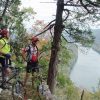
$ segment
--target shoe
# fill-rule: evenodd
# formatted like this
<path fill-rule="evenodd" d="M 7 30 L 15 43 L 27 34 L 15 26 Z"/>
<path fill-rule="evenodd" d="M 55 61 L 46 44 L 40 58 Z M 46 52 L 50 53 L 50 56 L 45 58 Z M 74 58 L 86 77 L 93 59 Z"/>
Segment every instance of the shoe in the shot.
<path fill-rule="evenodd" d="M 9 84 L 4 83 L 6 84 L 3 83 L 2 85 L 2 89 L 9 89 L 11 88 L 7 85 Z"/>
<path fill-rule="evenodd" d="M 22 99 L 22 97 L 20 93 L 18 94 L 19 93 L 14 93 L 15 96 Z"/>
<path fill-rule="evenodd" d="M 8 77 L 4 77 L 4 82 L 7 82 L 9 78 Z"/>

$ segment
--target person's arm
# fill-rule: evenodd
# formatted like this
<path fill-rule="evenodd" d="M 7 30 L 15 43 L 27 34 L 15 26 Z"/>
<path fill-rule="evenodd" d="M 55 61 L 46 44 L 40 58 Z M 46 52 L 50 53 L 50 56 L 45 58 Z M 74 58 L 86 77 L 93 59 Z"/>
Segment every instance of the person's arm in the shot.
<path fill-rule="evenodd" d="M 2 49 L 3 45 L 1 38 L 0 41 L 0 49 Z M 4 52 L 0 50 L 0 55 L 5 55 L 5 53 Z"/>
<path fill-rule="evenodd" d="M 0 52 L 0 55 L 4 55 L 6 54 L 1 51 Z"/>
<path fill-rule="evenodd" d="M 23 60 L 26 61 L 26 51 L 24 47 L 22 50 L 22 54 L 21 52 Z"/>

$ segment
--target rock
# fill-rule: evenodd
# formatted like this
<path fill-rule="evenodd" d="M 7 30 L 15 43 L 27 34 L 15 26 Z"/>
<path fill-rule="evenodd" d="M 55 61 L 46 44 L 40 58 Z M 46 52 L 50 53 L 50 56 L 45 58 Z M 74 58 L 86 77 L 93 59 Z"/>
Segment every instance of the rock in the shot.
<path fill-rule="evenodd" d="M 11 91 L 10 91 L 6 89 L 4 90 L 2 90 L 0 94 L 0 100 L 12 100 L 12 98 Z"/>

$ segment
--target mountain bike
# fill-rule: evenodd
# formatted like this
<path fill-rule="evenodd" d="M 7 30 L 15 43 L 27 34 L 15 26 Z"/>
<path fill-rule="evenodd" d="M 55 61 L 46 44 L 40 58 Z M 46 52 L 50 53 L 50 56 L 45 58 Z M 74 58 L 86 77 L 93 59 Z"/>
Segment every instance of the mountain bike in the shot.
<path fill-rule="evenodd" d="M 5 89 L 7 89 L 11 91 L 12 97 L 13 100 L 25 100 L 25 94 L 26 94 L 22 81 L 21 83 L 20 73 L 22 68 L 18 67 L 12 68 L 14 67 L 10 67 L 10 68 L 12 72 L 12 74 L 10 75 L 8 80 L 4 80 L 4 68 L 0 67 L 0 78 L 1 76 L 0 80 L 1 78 L 0 83 L 0 88 L 4 90 Z"/>
<path fill-rule="evenodd" d="M 22 82 L 21 83 L 20 72 L 21 69 L 18 67 L 16 68 L 14 69 L 16 69 L 15 72 L 15 78 L 14 76 L 15 80 L 12 85 L 12 94 L 13 100 L 26 100 L 26 91 Z"/>

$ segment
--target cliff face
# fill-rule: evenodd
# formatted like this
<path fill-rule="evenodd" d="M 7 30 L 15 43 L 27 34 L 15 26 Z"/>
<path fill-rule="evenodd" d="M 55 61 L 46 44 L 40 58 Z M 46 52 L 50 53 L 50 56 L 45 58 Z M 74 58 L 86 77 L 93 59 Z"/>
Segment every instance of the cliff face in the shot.
<path fill-rule="evenodd" d="M 71 71 L 76 62 L 78 58 L 78 49 L 77 45 L 73 44 L 68 44 L 68 48 L 70 51 L 72 55 L 72 56 L 69 62 L 69 68 L 68 66 L 69 70 L 70 71 L 68 71 L 70 75 L 70 73 Z"/>
<path fill-rule="evenodd" d="M 70 66 L 69 69 L 70 70 L 69 73 L 75 64 L 78 58 L 78 47 L 74 44 L 69 44 L 68 47 L 69 49 L 72 53 L 72 58 L 69 63 L 70 63 L 69 66 Z M 95 40 L 93 45 L 92 48 L 94 50 L 99 53 L 100 53 L 100 29 L 95 29 L 93 30 L 92 30 L 94 37 L 95 35 Z"/>
<path fill-rule="evenodd" d="M 78 47 L 74 44 L 68 44 L 68 47 L 69 49 L 72 53 L 72 59 L 70 60 L 70 64 L 69 65 L 70 67 L 69 66 L 70 69 L 71 70 L 75 64 L 78 58 Z M 93 44 L 92 49 L 99 53 L 100 53 L 100 29 L 96 29 L 92 30 L 94 37 L 95 35 L 95 40 Z"/>
<path fill-rule="evenodd" d="M 93 30 L 93 35 L 95 36 L 95 40 L 93 46 L 92 45 L 93 50 L 94 50 L 99 53 L 100 53 L 100 29 L 97 29 Z"/>

